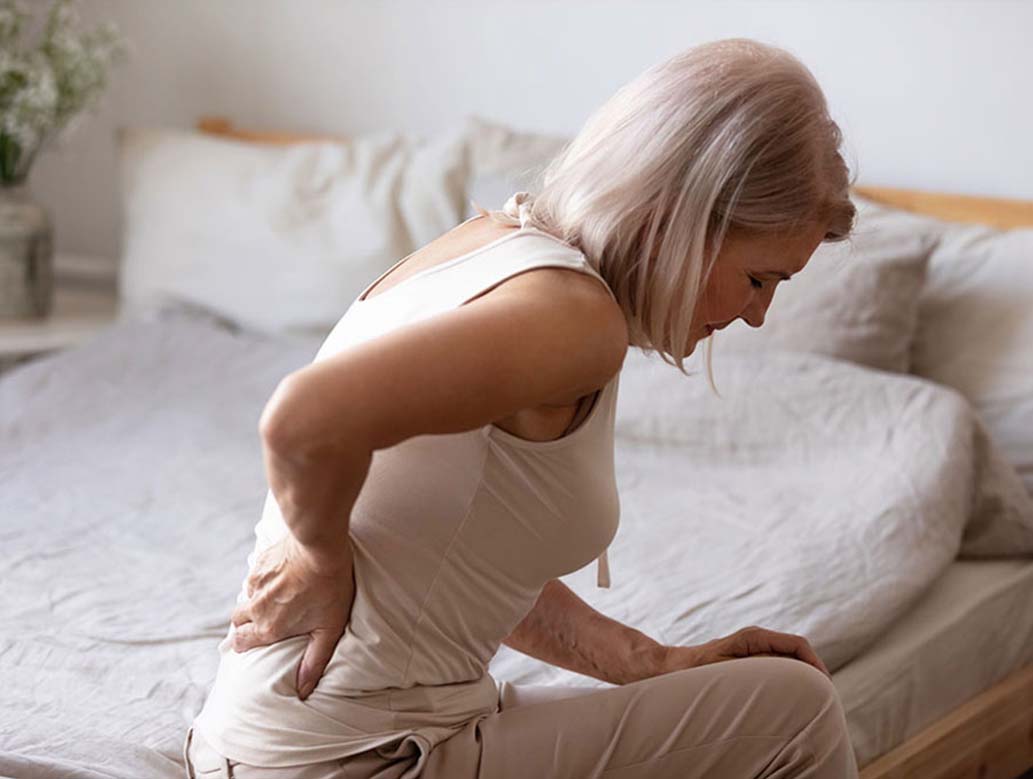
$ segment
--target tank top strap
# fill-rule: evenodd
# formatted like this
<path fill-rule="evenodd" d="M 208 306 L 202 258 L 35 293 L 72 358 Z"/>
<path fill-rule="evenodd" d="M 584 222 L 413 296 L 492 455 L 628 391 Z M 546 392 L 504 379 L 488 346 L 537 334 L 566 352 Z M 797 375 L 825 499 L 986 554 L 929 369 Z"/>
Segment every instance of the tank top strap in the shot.
<path fill-rule="evenodd" d="M 507 199 L 500 212 L 502 219 L 513 225 L 519 226 L 522 230 L 529 231 L 551 238 L 560 244 L 566 246 L 580 257 L 582 269 L 601 281 L 610 295 L 616 302 L 616 296 L 599 272 L 589 263 L 582 252 L 569 244 L 554 236 L 530 225 L 529 220 L 533 202 L 533 196 L 528 191 L 519 191 L 514 193 Z"/>
<path fill-rule="evenodd" d="M 445 309 L 459 306 L 513 276 L 528 270 L 547 267 L 565 267 L 594 276 L 605 288 L 612 299 L 617 300 L 606 281 L 579 249 L 555 236 L 529 224 L 529 217 L 532 200 L 530 193 L 522 191 L 513 194 L 495 215 L 518 229 L 474 251 L 426 271 L 418 281 L 419 290 L 410 289 L 421 304 Z"/>
<path fill-rule="evenodd" d="M 597 579 L 596 584 L 597 588 L 610 588 L 611 584 L 610 572 L 608 558 L 608 547 L 603 549 L 602 553 L 598 557 L 596 561 L 597 567 Z"/>
<path fill-rule="evenodd" d="M 511 224 L 517 225 L 522 228 L 527 227 L 528 220 L 533 202 L 533 199 L 530 193 L 525 191 L 520 191 L 511 195 L 502 207 L 501 212 L 504 218 L 508 218 Z"/>
<path fill-rule="evenodd" d="M 457 307 L 519 273 L 539 268 L 556 267 L 572 269 L 595 277 L 610 291 L 604 279 L 590 265 L 580 252 L 559 242 L 554 238 L 538 231 L 523 231 L 518 234 L 511 235 L 506 242 L 491 249 L 488 255 L 475 262 L 464 262 L 433 279 L 428 279 L 425 290 L 427 294 Z"/>

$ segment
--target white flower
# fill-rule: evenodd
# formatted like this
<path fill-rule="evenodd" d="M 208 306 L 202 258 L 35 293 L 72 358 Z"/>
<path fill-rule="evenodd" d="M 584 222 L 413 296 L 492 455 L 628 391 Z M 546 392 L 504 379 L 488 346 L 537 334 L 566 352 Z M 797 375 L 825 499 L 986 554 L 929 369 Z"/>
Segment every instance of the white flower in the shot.
<path fill-rule="evenodd" d="M 78 31 L 79 17 L 73 4 L 77 0 L 54 0 L 38 45 L 29 49 L 18 49 L 17 42 L 28 15 L 21 0 L 0 0 L 0 183 L 14 180 L 25 173 L 35 154 L 46 142 L 66 128 L 70 131 L 77 116 L 92 106 L 104 91 L 110 65 L 125 58 L 129 48 L 112 23 L 106 23 L 91 32 Z"/>

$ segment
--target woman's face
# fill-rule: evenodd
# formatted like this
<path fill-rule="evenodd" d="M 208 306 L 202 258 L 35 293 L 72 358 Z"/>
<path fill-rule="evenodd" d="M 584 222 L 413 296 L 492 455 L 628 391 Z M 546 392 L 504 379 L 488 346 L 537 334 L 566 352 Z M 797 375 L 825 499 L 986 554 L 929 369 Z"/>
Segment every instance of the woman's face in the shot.
<path fill-rule="evenodd" d="M 784 281 L 802 270 L 825 236 L 827 229 L 826 225 L 809 225 L 792 233 L 760 237 L 748 237 L 730 232 L 726 236 L 694 315 L 686 355 L 694 351 L 696 343 L 741 317 L 752 327 L 761 327 L 779 281 Z"/>

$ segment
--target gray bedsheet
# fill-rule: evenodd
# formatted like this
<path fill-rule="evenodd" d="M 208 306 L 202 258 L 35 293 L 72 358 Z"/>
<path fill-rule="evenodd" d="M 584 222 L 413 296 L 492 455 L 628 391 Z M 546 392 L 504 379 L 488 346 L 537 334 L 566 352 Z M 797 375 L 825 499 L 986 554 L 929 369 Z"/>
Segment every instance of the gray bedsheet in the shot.
<path fill-rule="evenodd" d="M 226 631 L 266 489 L 257 425 L 261 410 L 282 376 L 311 361 L 322 338 L 270 338 L 234 329 L 215 318 L 185 309 L 171 309 L 144 320 L 123 322 L 83 346 L 35 360 L 0 377 L 0 737 L 0 775 L 35 779 L 183 777 L 180 745 L 186 725 L 199 710 L 216 668 L 215 644 Z"/>

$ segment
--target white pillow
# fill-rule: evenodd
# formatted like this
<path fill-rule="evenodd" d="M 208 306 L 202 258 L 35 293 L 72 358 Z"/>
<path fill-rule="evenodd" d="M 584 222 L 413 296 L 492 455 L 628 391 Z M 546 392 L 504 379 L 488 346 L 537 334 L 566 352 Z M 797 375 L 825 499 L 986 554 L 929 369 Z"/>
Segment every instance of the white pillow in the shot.
<path fill-rule="evenodd" d="M 124 127 L 118 133 L 123 212 L 122 266 L 119 283 L 123 315 L 144 314 L 175 304 L 201 306 L 244 327 L 265 332 L 328 332 L 367 283 L 401 258 L 453 227 L 461 217 L 467 166 L 462 127 L 427 141 L 387 131 L 334 141 L 279 145 L 257 144 L 175 129 Z"/>
<path fill-rule="evenodd" d="M 773 349 L 821 354 L 889 372 L 907 373 L 910 363 L 910 351 L 918 316 L 918 301 L 929 257 L 939 237 L 939 222 L 878 204 L 856 195 L 851 196 L 858 211 L 852 241 L 820 244 L 803 271 L 788 281 L 780 282 L 761 328 L 753 328 L 740 319 L 713 335 L 716 361 L 723 350 L 762 352 Z"/>
<path fill-rule="evenodd" d="M 971 401 L 1005 458 L 1014 465 L 1029 492 L 1033 495 L 1033 228 L 1002 231 L 983 225 L 949 225 L 931 258 L 927 280 L 919 302 L 919 325 L 912 351 L 914 373 L 955 389 Z"/>

